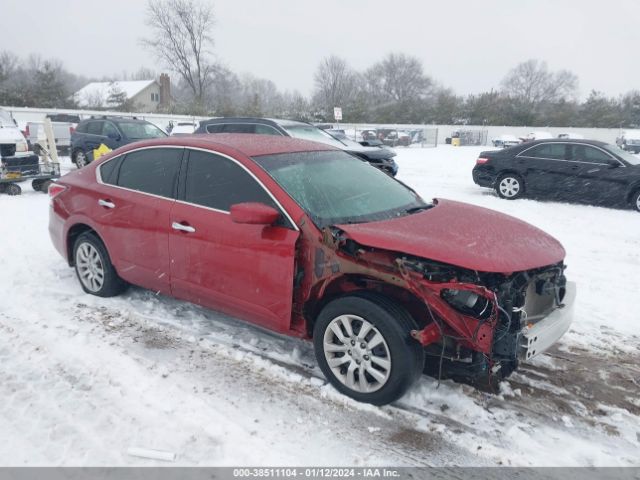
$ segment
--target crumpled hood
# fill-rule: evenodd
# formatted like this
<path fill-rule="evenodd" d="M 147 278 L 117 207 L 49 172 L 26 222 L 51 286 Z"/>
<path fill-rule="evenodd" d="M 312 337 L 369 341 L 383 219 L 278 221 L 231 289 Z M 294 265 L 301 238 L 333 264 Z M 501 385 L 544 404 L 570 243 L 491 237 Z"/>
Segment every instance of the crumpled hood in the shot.
<path fill-rule="evenodd" d="M 436 199 L 432 208 L 415 214 L 382 221 L 358 224 L 336 225 L 353 240 L 363 245 L 407 254 L 482 272 L 509 273 L 551 265 L 563 261 L 566 252 L 557 240 L 540 229 L 513 217 L 488 209 L 450 200 Z"/>

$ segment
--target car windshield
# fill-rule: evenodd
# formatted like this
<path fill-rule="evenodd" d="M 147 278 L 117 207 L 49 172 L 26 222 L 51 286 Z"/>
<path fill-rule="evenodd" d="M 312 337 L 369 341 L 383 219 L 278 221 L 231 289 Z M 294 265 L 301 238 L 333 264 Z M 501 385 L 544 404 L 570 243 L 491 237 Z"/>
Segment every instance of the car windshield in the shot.
<path fill-rule="evenodd" d="M 628 163 L 632 165 L 640 165 L 640 157 L 630 153 L 616 146 L 612 145 L 604 145 L 604 149 L 608 150 L 611 153 L 621 158 Z"/>
<path fill-rule="evenodd" d="M 136 140 L 141 139 L 148 139 L 168 136 L 163 131 L 151 123 L 139 122 L 119 122 L 118 125 L 127 138 Z"/>
<path fill-rule="evenodd" d="M 361 223 L 392 218 L 409 214 L 430 207 L 416 193 L 371 165 L 341 151 L 317 151 L 259 156 L 254 158 L 297 203 L 306 211 L 320 228 L 330 225 L 345 223 Z"/>
<path fill-rule="evenodd" d="M 312 125 L 299 124 L 301 125 L 281 125 L 292 137 L 307 140 L 319 142 L 343 149 L 345 145 L 337 139 L 324 131 Z"/>

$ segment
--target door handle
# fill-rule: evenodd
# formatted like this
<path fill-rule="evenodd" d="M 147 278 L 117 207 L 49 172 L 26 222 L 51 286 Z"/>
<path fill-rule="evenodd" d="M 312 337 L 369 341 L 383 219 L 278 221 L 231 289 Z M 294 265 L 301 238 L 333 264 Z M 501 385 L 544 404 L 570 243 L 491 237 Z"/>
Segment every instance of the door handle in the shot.
<path fill-rule="evenodd" d="M 172 222 L 172 228 L 175 230 L 181 231 L 189 233 L 193 233 L 197 230 L 194 227 L 177 222 Z"/>
<path fill-rule="evenodd" d="M 570 169 L 574 170 L 578 170 L 580 167 L 576 165 L 574 165 L 570 167 L 572 168 Z"/>
<path fill-rule="evenodd" d="M 109 200 L 99 199 L 98 202 L 99 205 L 107 208 L 111 209 L 115 208 L 115 204 Z"/>
<path fill-rule="evenodd" d="M 591 174 L 592 173 L 594 173 L 600 171 L 600 168 L 597 168 L 589 170 L 586 172 Z"/>

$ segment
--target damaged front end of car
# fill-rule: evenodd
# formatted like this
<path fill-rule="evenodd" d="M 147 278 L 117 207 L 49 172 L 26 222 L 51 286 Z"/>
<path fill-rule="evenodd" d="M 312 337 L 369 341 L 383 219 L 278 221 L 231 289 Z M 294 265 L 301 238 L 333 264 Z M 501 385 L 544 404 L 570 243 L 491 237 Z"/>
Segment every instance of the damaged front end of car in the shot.
<path fill-rule="evenodd" d="M 422 344 L 435 362 L 427 362 L 426 371 L 439 377 L 449 377 L 472 383 L 477 386 L 493 389 L 498 381 L 515 371 L 520 361 L 527 361 L 548 349 L 566 332 L 572 321 L 572 309 L 575 296 L 575 285 L 567 281 L 564 274 L 565 266 L 562 262 L 557 264 L 515 273 L 503 274 L 476 272 L 418 259 L 404 258 L 396 260 L 409 287 L 423 298 L 433 320 L 422 329 L 411 332 L 412 337 Z M 409 271 L 420 274 L 421 278 L 417 279 Z"/>
<path fill-rule="evenodd" d="M 449 378 L 471 384 L 481 389 L 495 391 L 498 382 L 516 370 L 521 361 L 527 361 L 546 350 L 566 332 L 571 322 L 575 286 L 566 280 L 564 262 L 523 271 L 502 273 L 486 273 L 364 245 L 354 241 L 338 227 L 324 228 L 322 239 L 301 245 L 300 256 L 312 261 L 309 274 L 300 274 L 296 305 L 322 304 L 323 298 L 362 289 L 376 291 L 391 298 L 407 308 L 420 327 L 407 333 L 424 347 L 427 357 L 425 372 L 437 378 Z M 307 317 L 313 316 L 312 312 L 305 312 Z"/>

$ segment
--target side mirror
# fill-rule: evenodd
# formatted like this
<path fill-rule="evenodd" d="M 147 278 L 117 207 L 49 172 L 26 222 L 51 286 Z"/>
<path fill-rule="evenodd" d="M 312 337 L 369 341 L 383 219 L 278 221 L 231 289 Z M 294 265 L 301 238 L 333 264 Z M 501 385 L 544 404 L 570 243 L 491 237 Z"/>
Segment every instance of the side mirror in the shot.
<path fill-rule="evenodd" d="M 107 136 L 108 138 L 113 140 L 118 141 L 122 138 L 121 137 L 118 133 L 111 132 L 107 134 Z"/>
<path fill-rule="evenodd" d="M 620 162 L 619 162 L 616 160 L 615 160 L 612 159 L 607 161 L 609 168 L 616 168 L 620 166 Z"/>
<path fill-rule="evenodd" d="M 261 203 L 253 202 L 246 202 L 232 205 L 230 209 L 231 220 L 235 223 L 244 224 L 267 225 L 273 225 L 280 217 L 280 213 L 274 208 Z"/>

